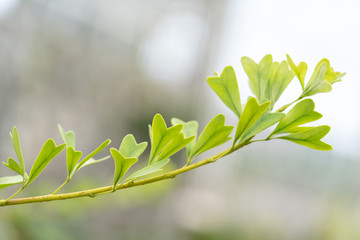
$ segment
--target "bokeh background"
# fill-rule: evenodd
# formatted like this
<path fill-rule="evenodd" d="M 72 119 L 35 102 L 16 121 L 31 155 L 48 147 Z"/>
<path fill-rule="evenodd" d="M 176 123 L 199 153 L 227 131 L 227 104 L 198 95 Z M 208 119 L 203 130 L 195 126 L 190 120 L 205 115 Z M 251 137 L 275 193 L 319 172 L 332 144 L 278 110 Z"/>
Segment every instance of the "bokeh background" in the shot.
<path fill-rule="evenodd" d="M 182 175 L 173 180 L 127 190 L 95 198 L 0 208 L 0 239 L 8 240 L 107 239 L 182 239 L 306 240 L 360 239 L 360 149 L 358 138 L 360 131 L 358 57 L 360 53 L 359 2 L 355 0 L 332 1 L 326 0 L 271 1 L 261 0 L 156 0 L 106 1 L 84 0 L 0 0 L 0 156 L 2 161 L 14 155 L 8 133 L 14 125 L 18 127 L 26 163 L 29 168 L 44 142 L 50 136 L 60 143 L 61 139 L 57 131 L 57 124 L 61 123 L 65 129 L 73 129 L 77 135 L 77 147 L 87 153 L 107 138 L 112 139 L 111 147 L 117 147 L 126 134 L 133 133 L 138 141 L 148 141 L 147 127 L 155 113 L 161 113 L 169 124 L 171 117 L 178 117 L 185 120 L 199 119 L 201 129 L 216 113 L 225 113 L 228 124 L 234 124 L 236 120 L 206 84 L 206 77 L 228 65 L 234 66 L 237 73 L 243 102 L 251 94 L 240 62 L 241 56 L 249 56 L 258 62 L 265 55 L 271 53 L 276 61 L 285 60 L 285 54 L 290 54 L 295 62 L 306 61 L 309 65 L 308 77 L 320 58 L 327 57 L 336 70 L 347 73 L 344 81 L 335 85 L 332 92 L 316 96 L 316 109 L 325 116 L 316 123 L 332 125 L 332 132 L 324 139 L 335 147 L 332 152 L 319 152 L 287 142 L 277 141 L 253 144 L 217 163 Z M 69 191 L 111 185 L 114 163 L 110 160 L 98 166 L 90 166 L 79 172 L 64 190 Z M 65 154 L 55 160 L 31 186 L 18 196 L 51 193 L 65 178 Z M 292 101 L 299 93 L 299 83 L 294 79 L 278 105 Z M 1 199 L 8 197 L 16 188 L 11 187 L 0 192 Z M 175 166 L 184 164 L 180 153 L 173 161 Z M 1 177 L 12 173 L 3 165 L 0 169 Z"/>

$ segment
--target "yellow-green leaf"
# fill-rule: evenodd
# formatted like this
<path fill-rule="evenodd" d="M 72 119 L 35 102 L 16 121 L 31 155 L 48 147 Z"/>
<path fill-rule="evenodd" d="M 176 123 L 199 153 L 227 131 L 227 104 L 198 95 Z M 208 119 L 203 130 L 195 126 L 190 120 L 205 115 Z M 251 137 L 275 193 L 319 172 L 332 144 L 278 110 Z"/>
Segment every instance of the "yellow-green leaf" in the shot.
<path fill-rule="evenodd" d="M 281 139 L 288 140 L 301 145 L 318 150 L 328 151 L 332 149 L 331 145 L 328 144 L 320 140 L 331 130 L 329 126 L 323 125 L 325 126 L 312 127 L 305 130 L 304 131 L 291 134 L 283 136 L 276 138 Z"/>
<path fill-rule="evenodd" d="M 75 150 L 75 133 L 71 130 L 70 130 L 66 132 L 64 130 L 60 124 L 58 124 L 58 129 L 62 138 L 65 144 L 66 142 L 67 146 L 69 146 L 73 147 Z"/>
<path fill-rule="evenodd" d="M 241 106 L 240 95 L 237 81 L 234 69 L 230 66 L 226 66 L 220 76 L 215 76 L 207 78 L 207 81 L 209 85 L 222 101 L 228 107 L 235 113 L 239 119 L 242 111 Z"/>
<path fill-rule="evenodd" d="M 144 152 L 146 148 L 148 143 L 147 142 L 143 142 L 138 144 L 137 143 L 133 135 L 131 134 L 129 134 L 125 136 L 122 141 L 119 149 L 120 153 L 125 157 L 133 157 L 137 158 Z"/>
<path fill-rule="evenodd" d="M 163 168 L 168 162 L 169 164 L 170 159 L 162 159 L 164 160 L 160 160 L 139 170 L 135 172 L 128 177 L 122 182 L 126 183 L 125 182 L 133 181 L 140 178 L 145 176 L 162 170 L 162 166 Z"/>
<path fill-rule="evenodd" d="M 149 160 L 149 165 L 151 165 L 155 159 L 160 153 L 167 144 L 171 141 L 179 134 L 183 127 L 183 125 L 181 124 L 177 125 L 167 128 L 165 121 L 161 115 L 160 114 L 156 114 L 153 119 L 152 126 L 148 129 L 151 129 L 150 139 L 151 141 L 151 150 Z"/>
<path fill-rule="evenodd" d="M 117 149 L 113 148 L 111 148 L 110 151 L 115 163 L 114 178 L 113 185 L 113 189 L 116 190 L 116 185 L 129 169 L 130 167 L 138 161 L 137 158 L 131 157 L 128 158 L 123 156 Z"/>
<path fill-rule="evenodd" d="M 265 93 L 267 88 L 270 75 L 271 75 L 273 62 L 272 61 L 272 56 L 270 55 L 266 55 L 260 62 L 259 64 L 258 64 L 248 57 L 243 57 L 241 60 L 244 69 L 249 79 L 249 84 L 252 91 L 255 95 L 258 100 L 258 101 L 262 102 L 266 97 L 265 98 Z"/>
<path fill-rule="evenodd" d="M 297 67 L 289 55 L 287 53 L 286 58 L 287 56 L 287 61 L 290 67 L 290 68 L 294 74 L 299 80 L 302 88 L 304 91 L 305 83 L 305 78 L 307 70 L 307 64 L 304 62 L 300 62 Z"/>
<path fill-rule="evenodd" d="M 10 132 L 10 135 L 12 143 L 14 149 L 20 164 L 21 170 L 21 174 L 24 178 L 26 173 L 25 170 L 25 165 L 22 153 L 20 144 L 19 135 L 16 127 L 13 127 L 13 130 L 11 134 Z"/>
<path fill-rule="evenodd" d="M 292 129 L 300 125 L 314 121 L 319 119 L 323 116 L 322 115 L 314 110 L 315 106 L 315 103 L 310 99 L 305 99 L 294 106 L 279 123 L 275 129 L 271 134 L 270 136 L 277 134 L 289 132 Z"/>
<path fill-rule="evenodd" d="M 221 114 L 219 114 L 212 119 L 204 129 L 197 140 L 192 150 L 190 155 L 190 159 L 210 149 L 220 145 L 226 142 L 232 138 L 229 135 L 234 127 L 232 126 L 225 126 L 225 116 Z"/>
<path fill-rule="evenodd" d="M 185 122 L 177 118 L 172 118 L 171 121 L 172 125 L 175 126 L 173 125 L 183 124 L 184 126 L 182 130 L 183 134 L 184 132 L 184 137 L 186 137 L 186 138 L 194 136 L 193 140 L 188 144 L 186 146 L 186 154 L 188 159 L 189 159 L 191 151 L 195 143 L 197 135 L 198 127 L 198 123 L 197 121 L 193 121 Z"/>
<path fill-rule="evenodd" d="M 27 185 L 34 181 L 49 163 L 52 159 L 62 151 L 63 151 L 66 146 L 66 144 L 62 144 L 57 146 L 56 145 L 53 139 L 48 139 L 43 146 L 31 169 L 30 171 L 29 178 L 26 184 Z"/>
<path fill-rule="evenodd" d="M 0 189 L 6 188 L 7 187 L 18 184 L 23 183 L 23 177 L 20 175 L 14 175 L 16 176 L 11 176 L 1 177 L 0 180 Z"/>
<path fill-rule="evenodd" d="M 270 105 L 269 101 L 259 105 L 258 101 L 253 97 L 250 97 L 245 107 L 242 115 L 238 123 L 234 139 L 234 145 L 246 132 L 246 131 L 250 129 L 253 125 L 261 116 L 267 110 Z"/>

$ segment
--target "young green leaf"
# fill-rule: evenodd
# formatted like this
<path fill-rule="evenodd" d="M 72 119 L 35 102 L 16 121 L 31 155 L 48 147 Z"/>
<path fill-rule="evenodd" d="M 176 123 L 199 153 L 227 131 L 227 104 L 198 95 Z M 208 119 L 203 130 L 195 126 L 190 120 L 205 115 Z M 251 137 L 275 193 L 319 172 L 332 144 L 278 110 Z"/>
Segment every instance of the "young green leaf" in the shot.
<path fill-rule="evenodd" d="M 249 78 L 249 84 L 252 91 L 255 95 L 258 100 L 258 101 L 262 102 L 265 98 L 265 93 L 268 85 L 268 81 L 272 71 L 272 66 L 273 64 L 271 55 L 266 55 L 260 62 L 259 64 L 256 64 L 253 60 L 248 57 L 243 57 L 241 60 L 244 69 L 246 73 Z"/>
<path fill-rule="evenodd" d="M 288 65 L 286 61 L 282 61 L 280 64 L 276 63 L 276 68 L 273 67 L 272 75 L 270 76 L 269 80 L 269 84 L 267 88 L 268 90 L 266 95 L 265 93 L 265 97 L 271 101 L 271 103 L 272 107 L 292 80 L 294 76 L 294 74 L 288 69 Z"/>
<path fill-rule="evenodd" d="M 234 139 L 234 144 L 248 131 L 259 118 L 263 115 L 270 105 L 269 101 L 259 105 L 258 101 L 253 97 L 250 97 L 245 107 L 242 115 L 238 123 Z"/>
<path fill-rule="evenodd" d="M 66 146 L 66 144 L 62 144 L 57 146 L 56 145 L 53 139 L 48 139 L 43 146 L 30 171 L 29 178 L 26 184 L 27 185 L 34 181 L 38 176 L 44 169 L 52 159 L 62 151 L 63 151 Z"/>
<path fill-rule="evenodd" d="M 131 134 L 127 134 L 123 139 L 121 143 L 119 151 L 125 157 L 133 157 L 138 158 L 145 150 L 147 146 L 147 142 L 144 142 L 137 144 L 135 139 L 133 135 Z"/>
<path fill-rule="evenodd" d="M 314 71 L 314 72 L 300 97 L 301 98 L 313 95 L 319 93 L 323 93 L 328 92 L 332 90 L 332 86 L 329 82 L 325 80 L 325 76 L 327 71 L 327 66 L 325 62 L 320 62 L 316 67 Z"/>
<path fill-rule="evenodd" d="M 287 53 L 286 58 L 287 56 L 287 61 L 290 67 L 290 68 L 294 74 L 299 80 L 302 88 L 302 90 L 304 90 L 305 84 L 305 77 L 307 70 L 307 64 L 304 62 L 300 62 L 297 67 L 289 55 Z"/>
<path fill-rule="evenodd" d="M 318 150 L 329 151 L 327 150 L 332 150 L 332 146 L 320 140 L 330 131 L 330 127 L 325 125 L 326 126 L 311 127 L 304 131 L 278 137 L 276 138 L 281 139 L 288 140 L 301 145 Z"/>
<path fill-rule="evenodd" d="M 279 123 L 275 129 L 271 134 L 270 136 L 277 134 L 284 133 L 285 133 L 294 128 L 300 125 L 314 121 L 319 119 L 323 116 L 322 115 L 314 110 L 315 106 L 313 100 L 309 99 L 305 99 L 294 106 Z"/>
<path fill-rule="evenodd" d="M 97 159 L 91 158 L 82 165 L 80 166 L 78 170 L 80 170 L 80 169 L 89 165 L 92 165 L 93 164 L 102 162 L 111 158 L 110 156 L 107 156 L 100 159 Z"/>
<path fill-rule="evenodd" d="M 139 178 L 156 172 L 161 171 L 164 166 L 169 163 L 170 159 L 169 158 L 167 159 L 160 160 L 139 170 L 135 172 L 128 177 L 123 181 L 123 183 L 126 182 L 133 181 Z"/>
<path fill-rule="evenodd" d="M 69 148 L 69 146 L 73 147 L 74 150 L 75 148 L 75 133 L 72 131 L 71 130 L 66 132 L 64 130 L 60 124 L 58 124 L 58 129 L 62 138 L 64 142 L 65 143 L 66 143 Z"/>
<path fill-rule="evenodd" d="M 116 190 L 116 186 L 120 180 L 122 178 L 132 165 L 138 161 L 138 159 L 134 157 L 124 157 L 117 149 L 113 148 L 111 148 L 110 151 L 115 163 L 114 179 L 113 186 L 113 190 Z"/>
<path fill-rule="evenodd" d="M 315 69 L 300 98 L 302 98 L 310 96 L 315 94 L 320 93 L 328 92 L 332 90 L 332 85 L 336 82 L 341 81 L 341 79 L 345 74 L 346 73 L 341 74 L 340 72 L 334 72 L 334 70 L 330 67 L 330 63 L 329 60 L 324 58 L 319 62 L 315 68 Z"/>
<path fill-rule="evenodd" d="M 10 135 L 13 146 L 14 149 L 20 164 L 21 170 L 21 174 L 24 178 L 25 176 L 25 165 L 21 149 L 18 132 L 16 127 L 14 127 L 12 133 L 10 133 Z"/>
<path fill-rule="evenodd" d="M 157 161 L 168 158 L 186 146 L 195 138 L 195 136 L 187 137 L 189 138 L 184 138 L 184 134 L 182 133 L 180 133 L 163 149 L 156 160 Z"/>
<path fill-rule="evenodd" d="M 73 174 L 79 170 L 85 163 L 93 157 L 100 152 L 110 144 L 111 140 L 110 139 L 106 139 L 102 144 L 89 154 L 77 164 L 76 165 L 75 170 L 74 168 Z"/>
<path fill-rule="evenodd" d="M 221 114 L 215 116 L 208 124 L 202 132 L 196 142 L 192 150 L 190 155 L 190 159 L 191 159 L 200 154 L 210 149 L 218 146 L 226 142 L 232 138 L 229 135 L 234 127 L 232 126 L 225 126 L 225 116 Z"/>
<path fill-rule="evenodd" d="M 12 158 L 8 158 L 8 162 L 7 163 L 3 162 L 2 163 L 7 167 L 12 170 L 21 175 L 23 174 L 21 166 L 13 159 Z"/>
<path fill-rule="evenodd" d="M 0 189 L 6 188 L 6 187 L 18 184 L 23 183 L 23 177 L 20 175 L 14 175 L 16 176 L 11 176 L 1 177 L 0 180 Z"/>
<path fill-rule="evenodd" d="M 242 136 L 239 140 L 241 142 L 252 137 L 270 127 L 274 125 L 284 118 L 285 114 L 283 113 L 276 112 L 274 113 L 265 113 L 248 129 Z"/>
<path fill-rule="evenodd" d="M 220 76 L 215 76 L 207 78 L 207 81 L 209 85 L 222 101 L 228 107 L 236 114 L 239 119 L 242 111 L 241 106 L 240 95 L 237 81 L 234 69 L 230 66 L 226 66 Z"/>
<path fill-rule="evenodd" d="M 152 131 L 150 141 L 151 139 L 151 150 L 149 160 L 149 166 L 153 163 L 155 159 L 160 153 L 167 144 L 171 141 L 179 134 L 183 127 L 183 125 L 177 125 L 167 128 L 166 124 L 163 118 L 160 114 L 156 114 L 154 117 L 153 122 L 151 128 Z"/>
<path fill-rule="evenodd" d="M 66 154 L 67 167 L 68 175 L 68 179 L 70 180 L 73 172 L 76 166 L 76 165 L 80 159 L 82 155 L 82 152 L 80 151 L 75 151 L 75 149 L 71 146 L 70 145 L 67 149 Z"/>
<path fill-rule="evenodd" d="M 173 126 L 176 125 L 183 124 L 184 126 L 182 130 L 183 134 L 184 132 L 184 137 L 188 138 L 189 137 L 194 136 L 194 139 L 187 145 L 186 146 L 186 154 L 188 159 L 189 159 L 191 151 L 195 143 L 196 138 L 198 129 L 198 123 L 197 121 L 193 121 L 185 122 L 177 118 L 173 118 L 172 117 L 171 122 Z"/>

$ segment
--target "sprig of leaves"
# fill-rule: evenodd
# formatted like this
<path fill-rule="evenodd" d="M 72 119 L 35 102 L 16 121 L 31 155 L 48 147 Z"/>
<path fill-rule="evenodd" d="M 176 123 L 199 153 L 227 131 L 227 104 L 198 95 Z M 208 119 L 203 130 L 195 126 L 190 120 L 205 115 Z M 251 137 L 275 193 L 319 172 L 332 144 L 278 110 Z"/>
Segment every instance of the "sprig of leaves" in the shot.
<path fill-rule="evenodd" d="M 216 74 L 206 79 L 208 84 L 218 97 L 236 116 L 238 120 L 230 148 L 200 161 L 194 160 L 200 155 L 209 150 L 222 145 L 231 140 L 234 127 L 225 125 L 225 116 L 221 114 L 216 115 L 206 126 L 198 137 L 198 121 L 184 121 L 177 118 L 170 119 L 172 126 L 168 127 L 163 117 L 159 114 L 155 115 L 149 128 L 149 136 L 151 146 L 147 165 L 134 171 L 132 166 L 137 163 L 147 147 L 147 142 L 137 143 L 133 135 L 129 134 L 124 137 L 119 148 L 110 148 L 110 153 L 115 163 L 113 181 L 111 186 L 66 194 L 56 194 L 61 188 L 71 180 L 75 173 L 86 166 L 104 161 L 111 156 L 107 156 L 100 159 L 93 158 L 110 144 L 109 138 L 82 159 L 83 152 L 76 150 L 76 137 L 73 131 L 65 131 L 59 124 L 58 128 L 64 144 L 56 145 L 53 139 L 48 139 L 43 146 L 28 175 L 25 168 L 25 163 L 21 149 L 18 131 L 15 126 L 10 134 L 17 159 L 9 158 L 7 162 L 3 164 L 18 175 L 0 177 L 0 189 L 22 183 L 22 187 L 6 200 L 0 200 L 0 206 L 40 201 L 47 201 L 86 196 L 94 196 L 115 191 L 119 189 L 146 184 L 174 177 L 180 174 L 215 161 L 253 142 L 280 139 L 289 141 L 318 150 L 332 150 L 331 146 L 321 140 L 330 132 L 330 126 L 307 126 L 307 124 L 319 119 L 323 116 L 315 110 L 315 103 L 310 97 L 318 93 L 330 92 L 333 84 L 340 81 L 345 74 L 334 71 L 327 59 L 322 59 L 317 65 L 309 80 L 306 82 L 307 65 L 304 61 L 296 65 L 288 54 L 286 57 L 287 61 L 275 62 L 271 55 L 267 55 L 258 63 L 248 57 L 242 57 L 241 63 L 249 79 L 249 84 L 254 96 L 249 96 L 243 108 L 235 70 L 230 66 L 225 67 L 220 76 Z M 67 176 L 65 181 L 53 194 L 24 200 L 20 199 L 10 200 L 17 194 L 34 181 L 52 160 L 66 148 L 66 160 Z M 276 103 L 295 76 L 299 79 L 302 92 L 299 97 L 275 111 L 273 109 Z M 163 172 L 166 165 L 170 162 L 174 155 L 182 149 L 186 150 L 186 163 L 183 167 L 154 176 L 152 174 Z M 256 136 L 269 128 L 273 128 L 264 140 Z M 293 104 L 292 108 L 286 112 Z"/>
<path fill-rule="evenodd" d="M 12 133 L 10 133 L 11 138 L 14 149 L 18 159 L 19 163 L 13 159 L 9 158 L 7 163 L 2 162 L 6 166 L 20 175 L 21 176 L 13 176 L 1 178 L 0 184 L 0 188 L 22 183 L 22 187 L 14 194 L 7 200 L 9 200 L 24 189 L 37 178 L 50 162 L 52 160 L 61 152 L 63 151 L 67 144 L 56 145 L 53 139 L 48 139 L 44 144 L 38 156 L 34 162 L 29 174 L 26 173 L 25 164 L 21 149 L 19 135 L 16 127 L 14 127 Z"/>

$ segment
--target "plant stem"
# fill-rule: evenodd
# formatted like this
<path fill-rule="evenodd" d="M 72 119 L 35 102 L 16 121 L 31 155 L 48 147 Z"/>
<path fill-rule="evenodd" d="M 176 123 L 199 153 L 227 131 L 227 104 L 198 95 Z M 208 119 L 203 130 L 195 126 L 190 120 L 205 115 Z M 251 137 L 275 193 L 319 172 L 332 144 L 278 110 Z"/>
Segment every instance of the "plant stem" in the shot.
<path fill-rule="evenodd" d="M 296 102 L 300 100 L 301 99 L 303 98 L 301 97 L 298 98 L 290 103 L 283 106 L 274 112 L 282 112 L 291 105 Z"/>
<path fill-rule="evenodd" d="M 69 179 L 66 179 L 63 184 L 58 187 L 58 188 L 51 194 L 54 195 L 64 186 L 69 182 Z"/>
<path fill-rule="evenodd" d="M 176 177 L 178 175 L 196 168 L 212 163 L 225 156 L 230 154 L 243 147 L 250 143 L 249 139 L 233 147 L 227 149 L 211 157 L 207 158 L 195 163 L 160 175 L 136 181 L 130 181 L 117 186 L 116 190 L 122 189 L 144 185 Z M 94 196 L 112 192 L 113 186 L 108 186 L 75 192 L 60 194 L 55 194 L 29 197 L 25 198 L 11 199 L 15 195 L 23 189 L 21 189 L 7 200 L 0 200 L 0 206 L 15 205 L 42 202 L 71 199 L 71 198 L 90 197 L 94 197 Z M 59 187 L 60 189 L 65 183 Z"/>

